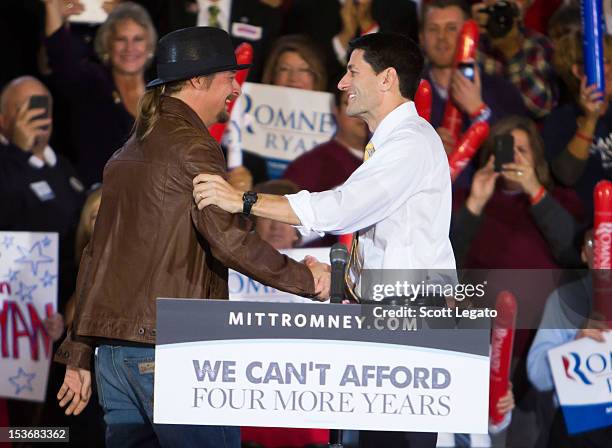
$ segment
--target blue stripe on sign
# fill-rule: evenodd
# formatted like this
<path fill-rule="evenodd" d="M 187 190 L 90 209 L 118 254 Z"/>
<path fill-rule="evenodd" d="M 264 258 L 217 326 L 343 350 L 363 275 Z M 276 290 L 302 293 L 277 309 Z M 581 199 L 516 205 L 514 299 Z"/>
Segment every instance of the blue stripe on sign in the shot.
<path fill-rule="evenodd" d="M 608 402 L 603 404 L 583 405 L 570 405 L 562 406 L 564 416 L 569 435 L 612 425 L 612 402 Z"/>

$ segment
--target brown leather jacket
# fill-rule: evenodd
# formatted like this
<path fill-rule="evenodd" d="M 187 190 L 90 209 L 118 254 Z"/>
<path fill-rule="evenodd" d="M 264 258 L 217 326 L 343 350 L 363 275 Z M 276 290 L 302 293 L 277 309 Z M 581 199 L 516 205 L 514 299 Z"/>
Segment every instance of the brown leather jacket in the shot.
<path fill-rule="evenodd" d="M 280 254 L 254 232 L 252 222 L 240 215 L 232 215 L 212 206 L 198 212 L 192 197 L 192 180 L 199 172 L 224 175 L 226 164 L 220 147 L 194 111 L 180 100 L 163 96 L 158 120 L 152 132 L 140 143 L 133 135 L 121 149 L 114 154 L 105 167 L 102 200 L 93 236 L 82 258 L 77 281 L 75 317 L 68 336 L 56 353 L 55 361 L 89 369 L 92 346 L 96 343 L 95 338 L 109 338 L 140 343 L 155 344 L 156 297 L 228 299 L 228 267 L 281 290 L 310 297 L 314 296 L 314 280 L 308 268 Z"/>

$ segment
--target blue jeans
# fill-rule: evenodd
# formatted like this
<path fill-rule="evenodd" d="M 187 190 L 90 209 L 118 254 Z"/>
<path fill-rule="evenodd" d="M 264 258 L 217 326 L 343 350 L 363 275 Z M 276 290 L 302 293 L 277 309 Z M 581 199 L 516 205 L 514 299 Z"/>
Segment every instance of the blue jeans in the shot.
<path fill-rule="evenodd" d="M 240 448 L 240 427 L 221 426 L 153 424 L 154 348 L 103 345 L 98 347 L 96 358 L 96 378 L 100 404 L 104 411 L 104 419 L 107 426 L 106 433 L 106 447 L 179 447 L 218 448 Z"/>

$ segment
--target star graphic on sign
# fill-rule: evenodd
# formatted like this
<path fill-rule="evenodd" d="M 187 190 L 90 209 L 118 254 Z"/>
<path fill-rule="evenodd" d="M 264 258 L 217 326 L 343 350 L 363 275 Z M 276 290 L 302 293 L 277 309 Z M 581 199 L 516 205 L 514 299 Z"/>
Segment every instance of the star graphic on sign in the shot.
<path fill-rule="evenodd" d="M 1 244 L 6 248 L 4 249 L 8 249 L 12 246 L 14 238 L 15 237 L 10 236 L 4 236 L 2 243 L 0 243 Z"/>
<path fill-rule="evenodd" d="M 37 287 L 37 285 L 28 286 L 21 282 L 19 282 L 19 287 L 18 291 L 15 292 L 15 295 L 19 297 L 21 301 L 30 300 L 28 301 L 33 301 L 32 293 Z"/>
<path fill-rule="evenodd" d="M 32 386 L 31 382 L 32 382 L 36 375 L 35 373 L 27 373 L 20 367 L 16 376 L 9 377 L 9 382 L 16 387 L 16 394 L 19 394 L 22 390 L 26 390 L 33 391 Z"/>
<path fill-rule="evenodd" d="M 44 287 L 47 287 L 53 284 L 57 276 L 51 274 L 47 271 L 45 271 L 45 274 L 40 279 L 41 282 Z"/>
<path fill-rule="evenodd" d="M 37 242 L 28 250 L 21 246 L 17 246 L 18 251 L 21 253 L 21 257 L 15 260 L 16 263 L 30 264 L 32 271 L 33 275 L 38 275 L 39 264 L 44 263 L 51 263 L 53 260 L 53 258 L 42 253 L 41 242 Z"/>
<path fill-rule="evenodd" d="M 9 268 L 9 272 L 4 277 L 8 279 L 9 282 L 13 282 L 17 280 L 17 274 L 21 271 L 13 271 L 13 270 Z"/>
<path fill-rule="evenodd" d="M 45 236 L 45 238 L 40 242 L 42 243 L 44 247 L 48 247 L 51 243 L 52 241 L 47 237 L 49 236 Z"/>

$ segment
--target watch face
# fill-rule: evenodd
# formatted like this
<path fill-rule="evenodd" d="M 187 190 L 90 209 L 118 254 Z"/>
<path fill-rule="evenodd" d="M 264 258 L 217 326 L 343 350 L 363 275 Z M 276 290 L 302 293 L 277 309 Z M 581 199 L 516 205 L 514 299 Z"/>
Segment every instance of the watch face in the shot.
<path fill-rule="evenodd" d="M 243 193 L 243 214 L 248 215 L 250 214 L 251 208 L 253 204 L 257 201 L 257 193 L 250 191 Z"/>

